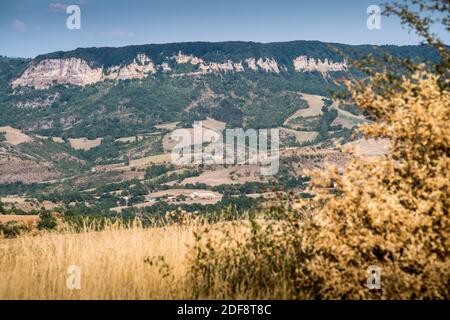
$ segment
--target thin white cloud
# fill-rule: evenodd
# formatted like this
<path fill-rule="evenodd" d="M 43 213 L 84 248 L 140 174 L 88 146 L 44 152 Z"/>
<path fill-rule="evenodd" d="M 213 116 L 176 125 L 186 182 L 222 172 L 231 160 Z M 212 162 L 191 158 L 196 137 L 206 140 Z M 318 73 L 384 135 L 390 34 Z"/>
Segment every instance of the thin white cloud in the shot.
<path fill-rule="evenodd" d="M 124 38 L 128 38 L 135 37 L 135 33 L 133 32 L 126 31 L 119 29 L 114 29 L 113 31 L 109 32 L 104 32 L 98 33 L 99 36 L 108 37 Z"/>
<path fill-rule="evenodd" d="M 57 3 L 50 3 L 48 7 L 52 11 L 58 12 L 59 11 L 65 11 L 68 6 L 69 5 L 61 3 L 55 2 Z"/>
<path fill-rule="evenodd" d="M 23 21 L 19 20 L 14 20 L 12 23 L 11 27 L 15 30 L 17 31 L 21 31 L 22 32 L 27 31 L 28 27 L 27 26 Z"/>
<path fill-rule="evenodd" d="M 69 4 L 62 3 L 58 2 L 51 2 L 48 7 L 50 11 L 56 12 L 65 11 L 69 5 Z M 84 0 L 80 0 L 77 4 L 81 6 L 87 5 L 88 3 L 88 1 Z"/>

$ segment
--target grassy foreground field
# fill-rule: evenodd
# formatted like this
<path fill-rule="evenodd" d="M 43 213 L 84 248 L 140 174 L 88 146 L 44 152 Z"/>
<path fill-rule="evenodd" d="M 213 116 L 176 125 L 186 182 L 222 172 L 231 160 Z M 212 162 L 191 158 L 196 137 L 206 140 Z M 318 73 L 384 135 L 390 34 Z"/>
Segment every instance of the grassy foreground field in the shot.
<path fill-rule="evenodd" d="M 36 236 L 24 236 L 14 239 L 0 241 L 0 300 L 7 299 L 169 299 L 188 298 L 188 291 L 183 286 L 181 280 L 186 271 L 188 247 L 194 240 L 193 232 L 196 227 L 178 226 L 164 228 L 144 229 L 138 226 L 128 229 L 113 226 L 102 232 L 85 232 L 74 234 L 44 234 Z M 79 266 L 81 271 L 81 290 L 69 290 L 66 284 L 69 274 L 67 268 L 72 265 Z M 160 270 L 160 266 L 151 265 L 147 260 L 156 256 L 163 256 L 165 263 L 171 267 L 170 277 L 165 278 Z"/>

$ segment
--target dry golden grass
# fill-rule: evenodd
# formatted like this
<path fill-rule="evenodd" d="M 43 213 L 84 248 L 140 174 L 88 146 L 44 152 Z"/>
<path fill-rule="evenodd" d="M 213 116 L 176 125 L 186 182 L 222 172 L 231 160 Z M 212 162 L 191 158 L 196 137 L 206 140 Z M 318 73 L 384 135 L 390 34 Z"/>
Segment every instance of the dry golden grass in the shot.
<path fill-rule="evenodd" d="M 37 215 L 0 215 L 0 223 L 5 223 L 13 221 L 18 222 L 22 222 L 29 226 L 37 224 L 39 220 L 39 216 Z"/>
<path fill-rule="evenodd" d="M 317 138 L 317 136 L 320 134 L 317 132 L 315 132 L 299 131 L 287 128 L 279 127 L 278 129 L 281 131 L 283 131 L 288 134 L 294 135 L 298 143 L 302 143 L 310 141 L 312 141 Z"/>
<path fill-rule="evenodd" d="M 25 134 L 20 130 L 13 128 L 9 126 L 4 126 L 6 127 L 0 127 L 0 133 L 4 133 L 6 139 L 6 143 L 8 143 L 14 145 L 18 145 L 24 143 L 31 142 L 33 141 L 32 137 L 29 136 Z"/>
<path fill-rule="evenodd" d="M 120 138 L 119 138 L 114 141 L 126 143 L 132 143 L 137 141 L 135 140 L 139 141 L 143 140 L 145 136 L 143 135 L 135 135 L 137 136 L 132 136 Z"/>
<path fill-rule="evenodd" d="M 207 119 L 202 121 L 204 127 L 209 129 L 218 130 L 224 130 L 226 127 L 226 123 L 221 121 L 219 121 L 209 117 L 207 117 Z"/>
<path fill-rule="evenodd" d="M 138 226 L 128 229 L 115 226 L 110 226 L 107 231 L 57 234 L 46 233 L 38 236 L 24 236 L 10 240 L 0 240 L 0 299 L 162 299 L 187 298 L 187 292 L 183 286 L 182 278 L 186 271 L 188 246 L 194 241 L 194 227 L 178 226 L 164 228 L 144 229 Z M 68 274 L 67 269 L 71 264 L 81 267 L 81 290 L 69 290 L 66 285 Z M 144 261 L 155 256 L 163 256 L 166 262 L 171 268 L 171 277 L 164 278 L 158 267 Z"/>
<path fill-rule="evenodd" d="M 170 122 L 172 123 L 167 123 L 154 126 L 156 127 L 154 128 L 161 129 L 174 130 L 177 126 L 180 123 L 178 122 Z"/>
<path fill-rule="evenodd" d="M 145 167 L 151 164 L 161 164 L 170 162 L 171 160 L 170 154 L 162 154 L 160 155 L 156 155 L 134 160 L 131 160 L 129 166 L 120 167 L 119 170 L 128 169 L 128 168 Z"/>
<path fill-rule="evenodd" d="M 122 171 L 130 171 L 133 169 L 144 169 L 150 165 L 170 163 L 171 159 L 170 152 L 165 154 L 150 156 L 129 161 L 129 165 L 125 165 L 125 162 L 121 163 L 108 165 L 101 165 L 94 168 L 98 172 Z"/>
<path fill-rule="evenodd" d="M 102 138 L 98 138 L 93 140 L 90 140 L 86 138 L 80 138 L 78 139 L 69 139 L 70 144 L 73 149 L 78 150 L 84 150 L 86 151 L 99 146 L 101 145 L 103 139 Z"/>
<path fill-rule="evenodd" d="M 190 265 L 191 282 L 195 287 L 193 291 L 197 297 L 209 297 L 225 299 L 287 299 L 449 299 L 450 276 L 450 221 L 449 217 L 450 199 L 450 128 L 447 123 L 450 118 L 448 80 L 420 69 L 408 76 L 403 76 L 392 85 L 392 77 L 386 74 L 377 74 L 368 82 L 348 82 L 349 91 L 359 107 L 373 113 L 378 121 L 361 128 L 367 138 L 381 138 L 390 141 L 388 154 L 374 161 L 356 155 L 350 159 L 345 169 L 331 168 L 324 170 L 309 171 L 312 199 L 298 199 L 297 213 L 288 211 L 280 222 L 263 226 L 254 223 L 251 233 L 242 233 L 239 239 L 224 232 L 224 238 L 209 237 L 195 245 L 196 257 Z M 379 287 L 376 291 L 366 286 L 371 265 L 380 270 Z"/>
<path fill-rule="evenodd" d="M 35 137 L 43 140 L 51 139 L 53 142 L 63 144 L 65 143 L 64 139 L 61 137 L 52 137 L 39 135 L 35 135 Z"/>
<path fill-rule="evenodd" d="M 291 116 L 285 121 L 284 125 L 287 125 L 293 120 L 300 117 L 307 117 L 316 116 L 322 114 L 322 108 L 324 105 L 323 96 L 304 94 L 302 92 L 302 99 L 306 100 L 308 104 L 309 107 L 305 109 L 300 109 Z"/>
<path fill-rule="evenodd" d="M 233 167 L 223 168 L 219 168 L 212 170 L 204 171 L 200 176 L 187 178 L 182 181 L 180 185 L 190 184 L 203 183 L 209 186 L 218 186 L 224 184 L 242 184 L 246 182 L 256 182 L 264 180 L 264 176 L 260 175 L 261 167 L 257 165 L 238 165 Z"/>

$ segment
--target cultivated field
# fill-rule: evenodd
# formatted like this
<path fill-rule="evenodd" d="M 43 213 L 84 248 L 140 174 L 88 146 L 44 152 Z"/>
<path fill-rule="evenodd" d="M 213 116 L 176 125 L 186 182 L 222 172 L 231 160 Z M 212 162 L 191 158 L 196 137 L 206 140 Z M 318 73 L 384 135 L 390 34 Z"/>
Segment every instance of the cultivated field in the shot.
<path fill-rule="evenodd" d="M 152 165 L 158 164 L 171 163 L 171 154 L 165 154 L 150 156 L 129 161 L 129 165 L 125 165 L 125 163 L 116 164 L 110 165 L 103 165 L 95 167 L 95 171 L 99 172 L 120 171 L 129 171 L 134 168 L 145 168 Z"/>
<path fill-rule="evenodd" d="M 350 129 L 352 128 L 368 122 L 364 117 L 365 116 L 357 116 L 347 111 L 343 110 L 339 108 L 336 108 L 338 112 L 338 116 L 331 125 L 336 126 L 341 125 L 345 128 Z"/>
<path fill-rule="evenodd" d="M 146 200 L 145 202 L 134 205 L 130 207 L 137 208 L 143 208 L 151 206 L 157 203 L 157 201 L 163 201 L 167 203 L 178 204 L 193 204 L 210 205 L 215 204 L 222 200 L 223 196 L 220 193 L 202 189 L 170 189 L 151 193 L 145 196 Z M 120 212 L 124 209 L 131 208 L 127 206 L 121 206 L 110 209 L 114 212 Z"/>
<path fill-rule="evenodd" d="M 219 168 L 215 170 L 211 171 L 206 171 L 199 176 L 195 177 L 188 178 L 182 181 L 181 185 L 188 184 L 204 183 L 209 186 L 216 186 L 224 184 L 242 184 L 248 182 L 256 182 L 263 181 L 266 179 L 264 176 L 260 175 L 261 171 L 261 167 L 257 165 L 240 165 L 227 168 Z"/>
<path fill-rule="evenodd" d="M 198 129 L 199 133 L 193 128 L 177 129 L 182 131 L 177 131 L 177 130 L 167 134 L 163 139 L 163 147 L 166 152 L 169 152 L 176 147 L 181 148 L 192 146 L 196 143 L 195 138 L 195 134 L 201 134 L 203 144 L 204 143 L 210 143 L 214 141 L 220 141 L 221 136 L 218 129 L 211 129 L 205 126 L 203 122 L 203 127 Z M 213 126 L 217 126 L 217 123 L 209 123 Z M 184 137 L 177 136 L 182 134 Z"/>
<path fill-rule="evenodd" d="M 140 141 L 144 139 L 144 135 L 135 135 L 137 136 L 132 136 L 120 138 L 116 139 L 115 141 L 119 142 L 128 143 L 132 143 L 138 141 Z"/>
<path fill-rule="evenodd" d="M 14 145 L 18 145 L 24 143 L 31 142 L 33 141 L 32 137 L 29 136 L 23 133 L 21 130 L 15 129 L 9 126 L 4 126 L 6 127 L 0 127 L 0 133 L 4 134 L 6 139 L 6 143 L 8 143 Z"/>
<path fill-rule="evenodd" d="M 302 92 L 302 98 L 308 102 L 309 108 L 304 109 L 300 109 L 285 121 L 284 125 L 288 125 L 289 123 L 297 118 L 302 117 L 307 117 L 316 116 L 322 114 L 321 110 L 324 105 L 323 96 L 304 94 Z"/>
<path fill-rule="evenodd" d="M 6 184 L 20 181 L 26 183 L 37 183 L 57 178 L 61 176 L 60 172 L 55 170 L 51 163 L 44 161 L 37 161 L 36 159 L 28 157 L 24 154 L 18 154 L 22 157 L 20 157 L 13 153 L 7 152 L 2 152 L 0 149 L 0 184 Z"/>
<path fill-rule="evenodd" d="M 209 117 L 207 117 L 207 119 L 203 121 L 202 120 L 203 126 L 203 127 L 215 130 L 224 130 L 226 127 L 226 123 L 224 122 L 219 121 Z"/>
<path fill-rule="evenodd" d="M 61 137 L 50 137 L 38 135 L 36 135 L 34 136 L 40 139 L 47 140 L 47 139 L 51 139 L 53 142 L 62 144 L 65 143 L 64 139 Z"/>
<path fill-rule="evenodd" d="M 167 123 L 159 125 L 156 125 L 155 128 L 159 129 L 174 130 L 177 126 L 179 122 L 173 122 L 171 123 Z"/>
<path fill-rule="evenodd" d="M 280 127 L 279 129 L 281 133 L 283 131 L 288 134 L 293 135 L 295 136 L 296 140 L 298 143 L 302 143 L 310 141 L 312 141 L 317 138 L 317 137 L 319 133 L 317 132 L 303 131 L 299 131 Z"/>
<path fill-rule="evenodd" d="M 93 140 L 90 140 L 86 138 L 79 138 L 77 139 L 69 139 L 70 144 L 73 149 L 78 150 L 84 150 L 86 151 L 96 147 L 100 146 L 102 141 L 102 138 L 98 138 Z"/>

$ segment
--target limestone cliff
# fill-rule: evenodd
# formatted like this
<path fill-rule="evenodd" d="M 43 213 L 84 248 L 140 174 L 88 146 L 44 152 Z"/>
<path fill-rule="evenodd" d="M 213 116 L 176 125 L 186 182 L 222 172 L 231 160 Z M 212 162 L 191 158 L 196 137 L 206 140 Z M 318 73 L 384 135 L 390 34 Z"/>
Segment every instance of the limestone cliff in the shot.
<path fill-rule="evenodd" d="M 84 86 L 106 80 L 142 79 L 160 70 L 166 73 L 171 73 L 175 76 L 199 76 L 214 73 L 243 72 L 250 71 L 272 73 L 279 73 L 290 69 L 297 72 L 318 72 L 325 76 L 332 72 L 348 70 L 345 62 L 334 62 L 327 59 L 322 60 L 304 56 L 300 56 L 294 59 L 291 66 L 281 65 L 273 58 L 248 58 L 243 61 L 237 61 L 227 60 L 223 62 L 209 62 L 193 55 L 187 55 L 180 51 L 177 55 L 169 56 L 158 66 L 146 54 L 137 54 L 131 63 L 122 65 L 115 65 L 107 68 L 91 66 L 88 62 L 79 58 L 53 59 L 45 59 L 31 64 L 20 77 L 12 82 L 13 87 L 22 86 L 29 86 L 40 89 L 46 88 L 55 84 L 68 84 L 80 86 Z M 177 73 L 170 67 L 175 63 L 179 65 L 188 64 L 195 66 L 195 70 L 191 72 Z"/>
<path fill-rule="evenodd" d="M 101 81 L 103 76 L 103 72 L 101 68 L 91 68 L 86 61 L 76 58 L 71 58 L 69 59 L 52 59 L 44 60 L 36 64 L 32 63 L 19 78 L 13 81 L 12 84 L 14 87 L 19 86 L 29 86 L 37 88 L 46 88 L 54 84 L 70 84 L 82 86 Z"/>
<path fill-rule="evenodd" d="M 293 61 L 295 70 L 299 72 L 314 72 L 316 71 L 320 73 L 325 76 L 329 74 L 330 72 L 345 71 L 347 70 L 347 66 L 346 62 L 337 62 L 329 61 L 328 59 L 324 59 L 324 61 L 305 56 L 300 56 Z"/>
<path fill-rule="evenodd" d="M 40 89 L 47 88 L 54 84 L 70 84 L 80 86 L 84 86 L 102 81 L 106 79 L 118 80 L 139 78 L 143 78 L 148 75 L 156 72 L 156 67 L 152 60 L 145 55 L 139 54 L 130 64 L 121 66 L 114 66 L 105 70 L 102 68 L 93 68 L 85 61 L 79 58 L 59 59 L 47 59 L 30 65 L 20 77 L 12 82 L 13 87 L 22 86 L 29 86 Z"/>

